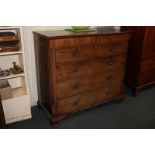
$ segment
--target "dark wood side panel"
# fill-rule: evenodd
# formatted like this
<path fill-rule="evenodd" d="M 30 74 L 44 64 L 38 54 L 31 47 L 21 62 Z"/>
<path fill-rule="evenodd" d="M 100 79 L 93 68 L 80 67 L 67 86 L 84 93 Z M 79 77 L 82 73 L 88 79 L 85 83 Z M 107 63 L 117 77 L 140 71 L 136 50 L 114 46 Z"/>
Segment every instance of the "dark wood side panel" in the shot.
<path fill-rule="evenodd" d="M 146 86 L 148 86 L 155 83 L 154 73 L 155 71 L 155 26 L 129 26 L 125 27 L 122 27 L 122 29 L 129 30 L 133 31 L 132 32 L 132 37 L 129 46 L 127 61 L 126 74 L 126 80 L 129 85 L 133 88 L 133 94 L 136 95 L 140 90 Z"/>
<path fill-rule="evenodd" d="M 125 76 L 126 82 L 130 85 L 134 87 L 138 85 L 139 70 L 141 63 L 140 64 L 141 60 L 140 62 L 142 55 L 141 51 L 142 49 L 141 43 L 142 44 L 143 44 L 145 31 L 145 27 L 138 27 L 134 26 L 130 26 L 128 27 L 122 27 L 122 30 L 128 30 L 132 31 L 131 39 L 130 39 L 128 51 L 127 55 L 127 59 L 126 70 Z"/>
<path fill-rule="evenodd" d="M 155 53 L 155 26 L 148 26 L 146 27 L 145 28 L 145 34 L 144 39 L 143 50 L 143 54 L 151 53 Z"/>
<path fill-rule="evenodd" d="M 36 63 L 37 79 L 38 95 L 38 99 L 39 103 L 43 104 L 50 112 L 51 110 L 51 106 L 52 102 L 51 97 L 51 90 L 49 84 L 50 82 L 49 77 L 50 79 L 49 72 L 49 67 L 50 67 L 48 63 L 48 40 L 45 38 L 41 37 L 36 34 L 34 34 L 35 52 Z"/>

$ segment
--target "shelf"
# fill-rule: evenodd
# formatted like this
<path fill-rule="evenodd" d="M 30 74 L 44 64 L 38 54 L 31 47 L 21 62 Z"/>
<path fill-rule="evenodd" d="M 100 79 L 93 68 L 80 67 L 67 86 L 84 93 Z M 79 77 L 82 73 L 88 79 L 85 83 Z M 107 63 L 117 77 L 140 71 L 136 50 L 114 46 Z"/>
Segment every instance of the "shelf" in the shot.
<path fill-rule="evenodd" d="M 21 28 L 18 26 L 0 26 L 0 30 L 6 30 L 17 29 Z"/>
<path fill-rule="evenodd" d="M 20 74 L 12 75 L 4 77 L 1 77 L 0 80 L 9 79 L 13 78 L 22 77 L 26 75 L 23 73 Z"/>
<path fill-rule="evenodd" d="M 12 98 L 8 99 L 4 99 L 3 101 L 5 101 L 10 100 L 15 98 L 20 97 L 27 95 L 26 90 L 26 88 L 24 87 L 20 87 L 12 89 Z"/>
<path fill-rule="evenodd" d="M 12 89 L 12 94 L 13 98 L 16 98 L 17 97 L 26 95 L 26 88 L 24 87 L 20 87 L 18 88 Z"/>
<path fill-rule="evenodd" d="M 24 52 L 20 51 L 15 51 L 9 52 L 10 51 L 6 52 L 0 52 L 0 56 L 15 55 L 18 54 L 22 54 Z"/>

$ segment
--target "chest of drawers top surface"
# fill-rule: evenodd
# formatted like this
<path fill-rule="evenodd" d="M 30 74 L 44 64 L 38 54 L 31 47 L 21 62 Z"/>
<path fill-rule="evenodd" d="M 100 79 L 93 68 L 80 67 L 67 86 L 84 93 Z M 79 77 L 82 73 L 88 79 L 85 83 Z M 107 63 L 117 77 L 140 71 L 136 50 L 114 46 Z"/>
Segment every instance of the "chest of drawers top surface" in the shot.
<path fill-rule="evenodd" d="M 49 49 L 63 49 L 70 48 L 89 47 L 104 46 L 104 48 L 111 48 L 120 46 L 124 46 L 124 43 L 128 42 L 129 36 L 129 32 L 112 29 L 104 29 L 102 30 L 97 30 L 93 32 L 81 33 L 76 33 L 68 32 L 64 30 L 54 31 L 43 31 L 33 32 L 35 36 L 36 35 L 39 36 L 39 40 L 37 41 L 41 44 L 45 44 L 42 42 L 45 42 L 49 44 L 47 45 Z M 90 49 L 89 50 L 90 52 Z"/>
<path fill-rule="evenodd" d="M 127 34 L 130 32 L 128 31 L 124 31 L 117 29 L 112 29 L 108 28 L 110 29 L 95 30 L 94 32 L 78 33 L 74 33 L 63 30 L 49 31 L 50 30 L 46 31 L 35 31 L 32 33 L 38 34 L 42 36 L 50 39 L 55 38 L 62 38 L 73 37 L 88 36 L 103 35 L 118 34 Z"/>

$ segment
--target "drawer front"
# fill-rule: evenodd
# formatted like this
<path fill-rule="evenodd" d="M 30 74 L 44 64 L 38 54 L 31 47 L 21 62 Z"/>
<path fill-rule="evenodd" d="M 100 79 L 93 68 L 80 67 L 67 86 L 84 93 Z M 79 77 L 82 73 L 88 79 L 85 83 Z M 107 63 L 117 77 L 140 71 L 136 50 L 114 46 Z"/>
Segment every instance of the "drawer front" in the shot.
<path fill-rule="evenodd" d="M 82 93 L 84 93 L 88 91 L 90 91 L 103 87 L 108 88 L 109 86 L 109 82 L 112 85 L 118 85 L 122 83 L 123 83 L 123 69 L 118 68 L 120 69 L 111 70 L 107 72 L 104 72 L 89 76 L 82 77 L 80 78 L 57 83 L 56 89 L 57 91 L 57 99 L 59 99 L 75 95 Z"/>
<path fill-rule="evenodd" d="M 140 76 L 139 83 L 137 84 L 141 85 L 145 85 L 150 83 L 155 82 L 155 70 L 151 70 L 151 71 L 141 73 Z"/>
<path fill-rule="evenodd" d="M 83 63 L 69 64 L 61 64 L 63 65 L 57 64 L 56 67 L 56 81 L 59 82 L 71 79 L 73 79 L 77 78 L 81 76 L 86 76 L 92 74 L 99 73 L 105 71 L 106 71 L 117 68 L 124 68 L 125 62 L 125 56 L 120 55 L 120 56 L 115 57 L 111 57 L 103 59 L 96 59 L 91 61 L 81 62 Z"/>
<path fill-rule="evenodd" d="M 111 45 L 104 45 L 106 46 L 101 46 L 96 48 L 95 46 L 82 48 L 81 48 L 64 49 L 56 50 L 56 63 L 60 63 L 75 62 L 88 60 L 97 58 L 106 57 L 116 56 L 118 55 L 125 54 L 125 53 L 127 50 L 127 46 L 123 46 Z"/>
<path fill-rule="evenodd" d="M 90 106 L 92 106 L 96 104 L 104 101 L 107 100 L 111 99 L 120 95 L 121 89 L 121 87 L 119 86 L 115 87 L 107 88 L 101 88 L 91 92 L 82 94 L 80 95 L 75 96 L 63 99 L 58 101 L 56 107 L 57 105 L 56 113 L 59 114 L 71 113 L 75 111 L 77 111 L 83 108 L 85 109 L 86 108 Z"/>
<path fill-rule="evenodd" d="M 109 45 L 109 46 L 113 45 L 122 46 L 126 46 L 128 43 L 129 39 L 129 35 L 127 34 L 123 34 L 119 35 L 113 35 L 99 36 L 97 38 L 97 45 L 100 46 L 105 46 Z"/>
<path fill-rule="evenodd" d="M 95 57 L 95 52 L 96 48 L 94 47 L 87 47 L 83 48 L 78 48 L 64 49 L 56 50 L 56 63 L 72 62 L 78 61 L 91 59 Z"/>
<path fill-rule="evenodd" d="M 53 49 L 53 48 L 56 49 L 60 49 L 73 47 L 86 46 L 95 45 L 96 41 L 96 37 L 94 36 L 87 36 L 89 37 L 85 36 L 79 37 L 81 36 L 77 37 L 68 38 L 60 39 L 62 38 L 58 39 L 51 39 L 49 42 L 49 47 Z"/>
<path fill-rule="evenodd" d="M 104 46 L 98 46 L 96 50 L 96 57 L 109 57 L 116 56 L 124 54 L 126 54 L 126 53 L 128 46 L 128 45 L 121 46 L 117 45 L 106 45 Z"/>

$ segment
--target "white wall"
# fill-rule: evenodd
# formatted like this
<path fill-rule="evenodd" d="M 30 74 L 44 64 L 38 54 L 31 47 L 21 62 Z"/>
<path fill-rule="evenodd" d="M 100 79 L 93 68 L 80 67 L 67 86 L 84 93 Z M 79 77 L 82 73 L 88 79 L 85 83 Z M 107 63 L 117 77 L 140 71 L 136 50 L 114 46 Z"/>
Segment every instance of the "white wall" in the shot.
<path fill-rule="evenodd" d="M 28 77 L 28 82 L 30 90 L 31 100 L 31 106 L 36 105 L 36 104 L 38 97 L 37 91 L 36 76 L 35 58 L 34 51 L 34 44 L 32 31 L 41 30 L 53 30 L 64 29 L 67 27 L 61 26 L 25 26 L 24 28 L 23 26 L 24 41 L 24 45 L 26 58 Z"/>

